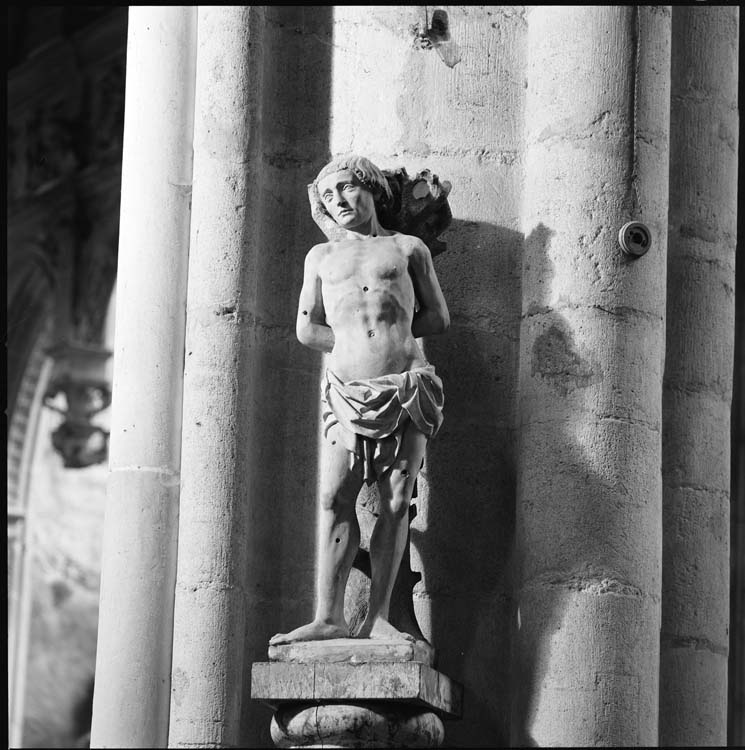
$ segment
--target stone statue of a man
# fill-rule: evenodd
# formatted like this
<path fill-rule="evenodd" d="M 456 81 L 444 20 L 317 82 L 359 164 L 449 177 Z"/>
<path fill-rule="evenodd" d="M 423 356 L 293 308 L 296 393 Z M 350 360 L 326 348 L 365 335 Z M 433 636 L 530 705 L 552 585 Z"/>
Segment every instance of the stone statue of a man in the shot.
<path fill-rule="evenodd" d="M 356 512 L 356 499 L 364 481 L 378 483 L 380 511 L 370 542 L 371 584 L 368 614 L 357 636 L 375 638 L 406 637 L 388 621 L 391 594 L 408 537 L 409 505 L 428 439 L 436 433 L 442 421 L 443 392 L 441 382 L 416 341 L 417 337 L 442 333 L 449 327 L 449 314 L 427 246 L 416 237 L 385 229 L 379 221 L 375 203 L 390 198 L 390 188 L 383 173 L 365 157 L 348 156 L 331 161 L 314 181 L 325 211 L 345 233 L 343 238 L 316 245 L 307 253 L 296 327 L 298 339 L 305 345 L 330 354 L 322 387 L 322 407 L 326 445 L 320 469 L 319 557 L 317 564 L 315 619 L 289 633 L 274 635 L 269 644 L 350 637 L 344 614 L 345 587 L 361 538 Z"/>

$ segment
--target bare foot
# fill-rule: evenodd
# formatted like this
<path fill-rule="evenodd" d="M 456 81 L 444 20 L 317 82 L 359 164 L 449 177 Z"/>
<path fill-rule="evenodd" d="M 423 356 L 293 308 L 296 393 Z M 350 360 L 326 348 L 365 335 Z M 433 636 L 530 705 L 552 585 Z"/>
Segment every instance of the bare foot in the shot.
<path fill-rule="evenodd" d="M 273 636 L 269 641 L 270 646 L 278 645 L 302 641 L 325 640 L 337 638 L 345 638 L 349 637 L 348 627 L 322 621 L 315 621 L 299 627 L 292 631 L 286 634 L 279 633 Z"/>
<path fill-rule="evenodd" d="M 388 639 L 397 639 L 415 642 L 416 639 L 410 634 L 400 631 L 383 618 L 377 617 L 371 622 L 367 620 L 364 622 L 357 636 L 359 638 Z"/>

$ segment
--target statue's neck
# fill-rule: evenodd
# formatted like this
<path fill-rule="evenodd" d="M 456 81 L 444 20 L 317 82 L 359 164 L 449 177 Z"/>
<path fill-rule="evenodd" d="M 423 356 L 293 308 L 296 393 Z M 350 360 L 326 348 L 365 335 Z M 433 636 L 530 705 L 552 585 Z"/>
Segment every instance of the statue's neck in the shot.
<path fill-rule="evenodd" d="M 353 229 L 346 229 L 347 239 L 366 239 L 370 237 L 387 236 L 393 233 L 383 227 L 378 220 L 376 215 L 373 215 L 368 222 L 366 222 Z"/>

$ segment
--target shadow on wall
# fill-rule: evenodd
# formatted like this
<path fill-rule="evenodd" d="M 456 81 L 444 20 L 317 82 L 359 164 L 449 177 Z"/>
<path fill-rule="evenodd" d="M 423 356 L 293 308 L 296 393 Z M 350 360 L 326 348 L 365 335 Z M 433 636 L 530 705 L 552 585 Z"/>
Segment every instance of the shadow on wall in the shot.
<path fill-rule="evenodd" d="M 424 531 L 414 522 L 411 542 L 421 561 L 424 583 L 415 589 L 429 599 L 432 641 L 438 653 L 438 669 L 464 685 L 464 719 L 446 723 L 446 743 L 455 746 L 489 747 L 509 745 L 510 665 L 510 631 L 513 608 L 511 570 L 515 517 L 515 445 L 514 412 L 517 387 L 521 293 L 522 234 L 493 224 L 455 219 L 444 236 L 449 248 L 434 262 L 451 314 L 451 327 L 446 334 L 426 340 L 427 355 L 443 380 L 445 392 L 445 419 L 440 432 L 429 446 L 424 474 L 429 490 Z"/>
<path fill-rule="evenodd" d="M 561 614 L 553 610 L 540 624 L 541 636 L 535 637 L 532 641 L 535 652 L 520 647 L 522 623 L 520 610 L 521 580 L 521 555 L 516 551 L 514 563 L 514 605 L 515 618 L 510 624 L 513 635 L 510 658 L 512 673 L 516 681 L 508 713 L 510 717 L 510 733 L 517 736 L 521 745 L 536 746 L 537 742 L 530 734 L 530 716 L 539 708 L 534 702 L 534 697 L 544 675 L 550 658 L 549 647 L 550 634 L 561 627 Z M 524 241 L 525 253 L 524 263 L 539 264 L 532 274 L 544 287 L 543 299 L 545 306 L 549 304 L 553 267 L 548 255 L 551 238 L 554 232 L 540 223 Z M 558 351 L 572 349 L 572 334 L 557 312 L 549 329 Z M 515 425 L 519 437 L 521 416 L 517 403 Z M 520 511 L 516 508 L 516 519 L 519 530 L 521 526 Z M 551 371 L 561 372 L 555 368 L 547 368 L 549 379 Z M 551 344 L 546 341 L 545 349 L 550 350 Z"/>
<path fill-rule="evenodd" d="M 519 379 L 524 387 L 532 377 L 534 384 L 525 391 L 546 390 L 570 403 L 560 422 L 547 414 L 545 431 L 534 417 L 519 427 L 522 462 L 517 482 L 529 485 L 516 511 L 517 535 L 523 550 L 515 559 L 515 626 L 513 630 L 512 745 L 537 747 L 558 739 L 571 721 L 570 716 L 587 715 L 589 705 L 612 700 L 620 679 L 629 685 L 620 689 L 630 697 L 638 689 L 639 648 L 643 652 L 648 619 L 647 598 L 618 568 L 619 550 L 630 540 L 608 537 L 602 505 L 617 519 L 620 508 L 632 510 L 643 508 L 647 499 L 628 491 L 623 474 L 615 474 L 614 466 L 605 466 L 578 424 L 565 417 L 574 401 L 588 419 L 606 377 L 595 352 L 576 342 L 570 321 L 552 306 L 551 283 L 556 273 L 550 252 L 553 231 L 541 224 L 526 239 L 526 263 L 540 264 L 529 273 L 542 287 L 539 298 L 525 313 L 523 325 L 535 327 L 531 333 L 522 332 L 532 343 Z M 633 741 L 629 721 L 643 706 L 620 706 L 601 717 L 588 744 Z M 603 360 L 622 363 L 628 355 L 623 329 L 610 315 L 603 329 Z M 591 666 L 597 652 L 605 654 L 602 673 L 582 674 L 582 665 Z M 619 650 L 614 625 L 626 631 L 628 648 Z M 607 244 L 599 242 L 587 249 L 588 257 L 607 251 Z M 633 473 L 635 457 L 629 449 L 626 466 Z M 540 460 L 541 452 L 549 457 L 550 471 Z M 618 267 L 631 263 L 619 254 Z M 614 442 L 610 431 L 602 439 Z M 562 727 L 546 724 L 554 718 Z"/>
<path fill-rule="evenodd" d="M 250 512 L 245 540 L 248 562 L 241 744 L 248 747 L 271 747 L 269 707 L 250 698 L 251 663 L 267 659 L 268 639 L 275 633 L 295 627 L 313 615 L 314 599 L 317 451 L 320 354 L 301 345 L 295 337 L 295 321 L 306 253 L 313 245 L 325 239 L 312 218 L 306 188 L 328 159 L 333 6 L 265 6 L 262 28 L 256 38 L 261 57 L 261 115 L 258 154 L 261 182 L 257 196 L 255 243 L 245 285 L 256 322 L 246 354 L 252 388 L 242 388 L 242 413 L 251 421 L 245 466 Z"/>

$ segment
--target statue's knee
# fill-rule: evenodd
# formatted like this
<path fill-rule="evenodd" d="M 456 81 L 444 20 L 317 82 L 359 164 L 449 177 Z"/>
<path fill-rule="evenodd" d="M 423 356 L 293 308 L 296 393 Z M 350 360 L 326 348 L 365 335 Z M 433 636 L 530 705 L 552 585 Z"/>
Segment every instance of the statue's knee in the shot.
<path fill-rule="evenodd" d="M 393 495 L 410 496 L 416 479 L 417 472 L 411 472 L 408 468 L 404 468 L 391 473 L 390 482 L 391 491 Z"/>
<path fill-rule="evenodd" d="M 399 491 L 394 491 L 390 500 L 387 504 L 387 510 L 389 514 L 394 520 L 398 521 L 407 516 L 410 502 L 409 494 L 405 492 L 405 486 L 402 485 Z"/>

